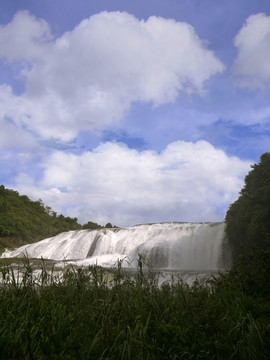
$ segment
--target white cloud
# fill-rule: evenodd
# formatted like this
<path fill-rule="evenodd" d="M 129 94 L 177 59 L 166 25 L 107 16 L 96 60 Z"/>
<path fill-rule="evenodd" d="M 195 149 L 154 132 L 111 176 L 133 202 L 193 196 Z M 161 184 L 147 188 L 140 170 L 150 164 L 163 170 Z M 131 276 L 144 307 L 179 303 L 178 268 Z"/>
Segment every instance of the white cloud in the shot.
<path fill-rule="evenodd" d="M 165 150 L 160 153 L 152 151 L 139 151 L 128 148 L 122 144 L 109 142 L 100 145 L 92 151 L 77 155 L 56 151 L 43 162 L 44 173 L 41 182 L 28 186 L 29 182 L 23 183 L 21 174 L 16 187 L 21 193 L 25 193 L 35 198 L 41 198 L 56 211 L 78 217 L 81 222 L 85 222 L 89 220 L 104 224 L 109 221 L 115 224 L 124 226 L 139 223 L 166 221 L 209 221 L 222 220 L 228 205 L 238 197 L 238 193 L 243 184 L 243 178 L 249 170 L 250 162 L 243 161 L 235 157 L 229 157 L 222 151 L 215 148 L 205 141 L 200 141 L 196 143 L 178 141 L 170 144 Z"/>
<path fill-rule="evenodd" d="M 93 129 L 101 129 L 112 123 L 119 121 L 128 110 L 133 101 L 152 102 L 155 106 L 168 102 L 174 101 L 181 92 L 189 93 L 196 92 L 202 95 L 206 80 L 223 70 L 223 65 L 198 37 L 193 27 L 188 24 L 153 16 L 144 22 L 127 13 L 115 12 L 103 12 L 84 20 L 74 29 L 53 40 L 47 22 L 32 16 L 26 11 L 17 14 L 11 23 L 0 28 L 0 56 L 12 61 L 27 60 L 27 64 L 22 73 L 25 79 L 26 92 L 20 96 L 23 106 L 17 109 L 18 118 L 24 118 L 25 126 L 34 131 L 44 138 L 54 137 L 70 141 L 80 130 Z"/>
<path fill-rule="evenodd" d="M 18 96 L 13 95 L 11 87 L 6 85 L 0 85 L 0 130 L 0 148 L 8 148 L 30 150 L 36 150 L 39 146 L 38 142 L 31 132 L 29 132 L 26 126 L 27 114 L 24 110 L 25 110 L 25 105 L 23 100 Z"/>
<path fill-rule="evenodd" d="M 35 59 L 37 60 L 45 56 L 47 44 L 52 38 L 52 36 L 49 25 L 42 19 L 37 19 L 27 11 L 21 11 L 16 14 L 11 22 L 4 26 L 0 26 L 0 58 L 6 58 L 10 61 L 19 60 L 31 60 Z"/>
<path fill-rule="evenodd" d="M 269 60 L 270 56 L 270 17 L 263 13 L 249 16 L 243 26 L 234 39 L 234 43 L 238 50 L 238 55 L 234 64 L 234 73 L 237 80 L 237 84 L 241 87 L 246 87 L 251 89 L 262 88 L 270 84 L 270 64 Z"/>

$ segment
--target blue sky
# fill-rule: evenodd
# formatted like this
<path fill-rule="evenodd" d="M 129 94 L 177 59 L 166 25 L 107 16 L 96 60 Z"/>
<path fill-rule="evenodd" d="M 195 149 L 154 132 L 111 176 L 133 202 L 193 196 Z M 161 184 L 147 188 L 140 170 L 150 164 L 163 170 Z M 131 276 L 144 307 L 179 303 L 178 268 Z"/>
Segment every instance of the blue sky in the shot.
<path fill-rule="evenodd" d="M 269 1 L 229 0 L 149 0 L 145 1 L 115 0 L 92 1 L 88 0 L 2 0 L 0 6 L 0 183 L 34 199 L 41 199 L 59 213 L 78 218 L 80 222 L 95 221 L 102 224 L 109 222 L 122 226 L 158 221 L 222 221 L 230 203 L 236 199 L 251 164 L 258 162 L 261 154 L 269 150 L 270 138 L 270 5 Z"/>

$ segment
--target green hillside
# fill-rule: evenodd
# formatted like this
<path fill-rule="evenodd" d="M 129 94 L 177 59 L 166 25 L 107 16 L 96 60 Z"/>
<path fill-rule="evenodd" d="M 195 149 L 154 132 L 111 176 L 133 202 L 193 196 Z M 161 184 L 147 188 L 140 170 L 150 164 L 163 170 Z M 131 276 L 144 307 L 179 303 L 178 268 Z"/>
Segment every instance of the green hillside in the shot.
<path fill-rule="evenodd" d="M 32 201 L 25 195 L 21 195 L 16 191 L 7 189 L 2 184 L 0 187 L 0 252 L 5 248 L 12 248 L 20 246 L 24 244 L 35 242 L 48 237 L 54 236 L 59 233 L 64 231 L 91 228 L 100 228 L 101 226 L 93 222 L 89 222 L 83 226 L 77 222 L 77 218 L 66 217 L 61 214 L 59 215 L 49 207 L 44 205 L 42 200 L 36 201 Z"/>

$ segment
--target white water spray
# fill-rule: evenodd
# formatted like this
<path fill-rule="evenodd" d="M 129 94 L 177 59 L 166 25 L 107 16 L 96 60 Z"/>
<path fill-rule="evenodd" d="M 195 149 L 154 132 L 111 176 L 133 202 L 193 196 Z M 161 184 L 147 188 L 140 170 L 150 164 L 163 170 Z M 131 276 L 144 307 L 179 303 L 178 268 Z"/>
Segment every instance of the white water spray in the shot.
<path fill-rule="evenodd" d="M 224 232 L 224 223 L 158 223 L 160 224 L 140 225 L 123 229 L 108 229 L 71 231 L 62 233 L 54 237 L 43 240 L 33 244 L 26 245 L 10 252 L 6 251 L 1 257 L 18 257 L 27 256 L 30 258 L 40 258 L 58 260 L 74 260 L 79 265 L 97 264 L 103 266 L 113 266 L 117 260 L 123 260 L 123 265 L 130 263 L 137 259 L 139 254 L 148 260 L 149 264 L 154 268 L 173 270 L 188 270 L 197 271 L 220 270 L 228 267 L 223 255 L 225 241 Z"/>

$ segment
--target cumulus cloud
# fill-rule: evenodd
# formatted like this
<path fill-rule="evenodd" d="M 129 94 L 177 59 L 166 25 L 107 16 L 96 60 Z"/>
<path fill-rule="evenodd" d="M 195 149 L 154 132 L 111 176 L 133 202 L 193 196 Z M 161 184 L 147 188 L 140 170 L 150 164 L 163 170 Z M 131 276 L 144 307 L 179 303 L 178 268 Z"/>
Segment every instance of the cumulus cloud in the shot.
<path fill-rule="evenodd" d="M 234 64 L 234 73 L 237 79 L 237 84 L 241 87 L 246 87 L 251 89 L 262 88 L 270 85 L 270 64 L 269 60 L 270 56 L 270 17 L 263 13 L 249 16 L 243 26 L 234 39 L 234 43 L 238 50 L 238 54 Z"/>
<path fill-rule="evenodd" d="M 5 58 L 10 61 L 23 60 L 21 59 L 28 60 L 39 59 L 45 56 L 47 44 L 52 38 L 50 27 L 46 21 L 42 19 L 37 19 L 27 11 L 21 11 L 16 14 L 11 22 L 4 26 L 0 26 L 0 58 Z"/>
<path fill-rule="evenodd" d="M 189 24 L 153 16 L 146 20 L 140 20 L 130 14 L 122 12 L 103 12 L 82 21 L 77 27 L 57 38 L 52 38 L 50 27 L 44 20 L 36 18 L 27 12 L 19 12 L 9 24 L 0 27 L 0 57 L 13 61 L 21 61 L 22 75 L 25 80 L 25 91 L 20 97 L 23 106 L 18 107 L 16 117 L 24 120 L 24 125 L 44 138 L 59 138 L 66 141 L 74 138 L 79 130 L 102 129 L 109 124 L 119 121 L 128 110 L 132 102 L 150 102 L 157 106 L 161 104 L 174 101 L 181 92 L 202 94 L 207 80 L 214 75 L 223 71 L 223 65 L 196 34 L 194 28 Z"/>
<path fill-rule="evenodd" d="M 238 197 L 238 193 L 243 184 L 243 178 L 249 170 L 250 162 L 242 161 L 236 157 L 229 157 L 222 151 L 216 149 L 206 141 L 200 141 L 196 143 L 178 141 L 170 144 L 160 153 L 153 151 L 139 151 L 131 149 L 120 143 L 108 142 L 100 145 L 92 151 L 85 152 L 79 155 L 57 151 L 43 161 L 42 166 L 44 170 L 42 178 L 39 182 L 31 185 L 23 180 L 23 174 L 19 174 L 17 188 L 21 193 L 29 194 L 33 198 L 42 198 L 44 202 L 53 208 L 70 216 L 77 216 L 81 222 L 94 221 L 103 224 L 109 221 L 122 226 L 126 226 L 141 223 L 163 221 L 222 221 L 228 205 Z"/>
<path fill-rule="evenodd" d="M 27 151 L 32 150 L 36 150 L 40 147 L 37 140 L 33 135 L 25 126 L 25 120 L 28 114 L 23 112 L 25 108 L 24 103 L 20 97 L 13 95 L 11 87 L 6 85 L 0 85 L 0 130 L 0 148 L 7 149 L 5 148 L 19 149 Z"/>

